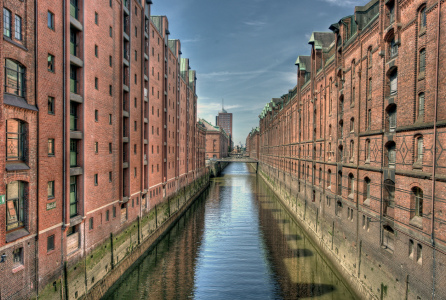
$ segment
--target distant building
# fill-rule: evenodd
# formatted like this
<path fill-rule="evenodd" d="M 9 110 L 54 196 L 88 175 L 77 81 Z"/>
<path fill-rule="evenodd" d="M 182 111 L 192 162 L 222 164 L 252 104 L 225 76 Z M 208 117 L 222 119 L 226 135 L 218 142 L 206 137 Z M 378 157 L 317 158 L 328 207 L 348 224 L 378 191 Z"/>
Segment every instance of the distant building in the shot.
<path fill-rule="evenodd" d="M 199 127 L 206 129 L 205 148 L 205 159 L 216 158 L 223 158 L 228 156 L 229 136 L 224 129 L 218 126 L 215 126 L 203 119 L 199 119 Z"/>
<path fill-rule="evenodd" d="M 230 142 L 231 148 L 233 144 L 232 137 L 232 113 L 228 113 L 223 107 L 222 109 L 216 117 L 216 125 L 224 129 L 227 134 L 229 135 Z"/>

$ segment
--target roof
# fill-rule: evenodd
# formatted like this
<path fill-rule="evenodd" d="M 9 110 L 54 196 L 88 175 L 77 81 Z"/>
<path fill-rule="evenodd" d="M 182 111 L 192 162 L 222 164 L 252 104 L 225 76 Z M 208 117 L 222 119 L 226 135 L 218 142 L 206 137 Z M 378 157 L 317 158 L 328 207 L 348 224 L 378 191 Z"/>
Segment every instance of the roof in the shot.
<path fill-rule="evenodd" d="M 313 32 L 311 37 L 308 43 L 313 44 L 315 49 L 325 49 L 329 47 L 335 39 L 335 34 L 332 32 Z"/>
<path fill-rule="evenodd" d="M 296 59 L 295 65 L 299 65 L 299 69 L 302 70 L 309 72 L 311 72 L 311 57 L 309 56 L 298 56 L 297 61 Z"/>

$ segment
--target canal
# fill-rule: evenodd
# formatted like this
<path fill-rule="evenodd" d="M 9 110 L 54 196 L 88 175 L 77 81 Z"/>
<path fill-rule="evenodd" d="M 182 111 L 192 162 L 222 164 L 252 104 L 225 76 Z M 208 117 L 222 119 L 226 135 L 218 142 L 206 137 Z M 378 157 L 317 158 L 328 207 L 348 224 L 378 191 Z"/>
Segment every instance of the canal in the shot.
<path fill-rule="evenodd" d="M 103 299 L 295 299 L 305 298 L 320 299 L 355 299 L 354 295 L 332 266 L 282 206 L 274 194 L 246 164 L 232 163 L 224 171 L 221 177 L 213 179 L 210 189 L 198 199 L 166 236 L 117 283 L 109 290 Z"/>

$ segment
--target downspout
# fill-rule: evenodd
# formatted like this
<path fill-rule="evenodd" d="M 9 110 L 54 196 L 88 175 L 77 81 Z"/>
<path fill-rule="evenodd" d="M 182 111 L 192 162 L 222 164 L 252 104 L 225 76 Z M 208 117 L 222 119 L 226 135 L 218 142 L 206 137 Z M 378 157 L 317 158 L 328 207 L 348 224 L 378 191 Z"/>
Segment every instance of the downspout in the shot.
<path fill-rule="evenodd" d="M 34 257 L 35 263 L 35 272 L 36 278 L 35 277 L 36 288 L 35 286 L 37 298 L 39 293 L 39 263 L 38 259 L 39 247 L 39 203 L 38 198 L 39 200 L 39 155 L 37 155 L 37 176 L 36 175 L 37 183 L 37 201 L 36 205 L 37 207 L 36 220 L 36 224 L 37 234 L 35 239 L 36 243 L 35 258 Z M 37 32 L 39 23 L 37 21 L 38 15 L 37 11 L 38 7 L 37 1 L 34 1 L 34 8 L 34 41 L 35 45 L 34 48 L 35 52 L 34 53 L 34 71 L 37 76 L 38 64 L 38 59 L 35 57 L 38 52 L 38 42 L 37 38 L 38 34 Z M 35 100 L 36 106 L 38 109 L 37 92 L 36 94 L 38 83 L 38 75 L 34 81 Z M 39 119 L 40 115 L 38 110 L 37 115 L 37 140 L 40 141 Z M 39 153 L 39 142 L 37 142 L 37 154 Z"/>
<path fill-rule="evenodd" d="M 434 117 L 434 140 L 433 151 L 432 164 L 433 168 L 432 179 L 432 206 L 431 237 L 431 241 L 433 249 L 433 255 L 432 276 L 433 280 L 432 289 L 432 299 L 436 298 L 435 297 L 435 283 L 436 279 L 435 268 L 436 262 L 435 251 L 436 253 L 435 244 L 435 189 L 436 161 L 436 157 L 437 153 L 436 149 L 437 145 L 437 117 L 438 95 L 439 66 L 439 59 L 440 50 L 439 46 L 440 42 L 440 33 L 441 27 L 440 23 L 441 9 L 441 0 L 438 0 L 438 21 L 437 40 L 436 47 L 437 51 L 435 83 L 436 86 L 435 91 Z"/>
<path fill-rule="evenodd" d="M 62 131 L 63 135 L 62 144 L 63 148 L 62 153 L 63 156 L 62 161 L 63 171 L 62 182 L 62 221 L 63 225 L 61 229 L 61 240 L 60 238 L 61 246 L 61 271 L 62 275 L 61 278 L 64 278 L 66 284 L 67 280 L 64 276 L 64 268 L 62 267 L 64 264 L 64 241 L 63 237 L 65 229 L 66 223 L 66 178 L 67 174 L 66 167 L 66 109 L 66 46 L 66 4 L 67 0 L 62 1 L 63 8 L 62 13 L 62 23 L 63 29 L 62 33 L 63 55 L 63 67 L 62 65 L 63 81 L 62 89 L 63 95 L 62 100 L 63 110 L 63 114 Z M 65 299 L 68 299 L 67 289 L 65 288 Z M 63 287 L 67 288 L 67 284 Z"/>

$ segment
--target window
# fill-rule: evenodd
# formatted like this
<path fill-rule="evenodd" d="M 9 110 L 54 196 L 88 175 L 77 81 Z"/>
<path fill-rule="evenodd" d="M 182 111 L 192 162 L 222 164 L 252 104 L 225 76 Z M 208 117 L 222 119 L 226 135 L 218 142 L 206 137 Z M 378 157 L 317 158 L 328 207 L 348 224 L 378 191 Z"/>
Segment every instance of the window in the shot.
<path fill-rule="evenodd" d="M 99 78 L 95 77 L 95 83 L 94 81 L 95 87 L 95 89 L 98 89 L 98 79 Z"/>
<path fill-rule="evenodd" d="M 22 18 L 20 16 L 16 15 L 15 16 L 15 39 L 21 41 L 22 39 Z"/>
<path fill-rule="evenodd" d="M 395 20 L 395 7 L 394 2 L 390 2 L 388 5 L 389 13 L 389 18 L 390 24 L 393 24 Z"/>
<path fill-rule="evenodd" d="M 54 97 L 48 96 L 48 114 L 54 114 Z"/>
<path fill-rule="evenodd" d="M 137 121 L 134 121 L 134 131 L 137 131 Z"/>
<path fill-rule="evenodd" d="M 50 138 L 52 139 L 48 139 L 48 155 L 50 156 L 54 156 L 55 152 L 55 148 L 54 139 Z"/>
<path fill-rule="evenodd" d="M 395 184 L 392 180 L 388 179 L 384 181 L 383 210 L 384 215 L 388 215 L 389 214 L 388 207 L 393 208 L 395 204 L 394 202 L 395 196 Z"/>
<path fill-rule="evenodd" d="M 425 93 L 420 93 L 418 96 L 418 103 L 417 107 L 418 111 L 417 116 L 418 116 L 417 121 L 423 122 L 424 120 L 424 113 Z"/>
<path fill-rule="evenodd" d="M 398 55 L 398 45 L 395 41 L 395 38 L 394 38 L 390 41 L 389 46 L 389 52 L 390 58 L 392 58 Z"/>
<path fill-rule="evenodd" d="M 350 161 L 353 161 L 354 157 L 354 142 L 352 139 L 350 142 L 350 150 L 349 148 L 350 152 Z"/>
<path fill-rule="evenodd" d="M 351 117 L 350 124 L 350 132 L 354 132 L 354 122 L 355 122 L 353 117 L 352 119 Z"/>
<path fill-rule="evenodd" d="M 55 30 L 55 25 L 54 14 L 52 12 L 48 11 L 47 14 L 47 22 L 48 28 L 53 29 L 51 30 Z"/>
<path fill-rule="evenodd" d="M 111 26 L 109 28 L 109 36 L 112 37 L 113 35 L 113 30 Z"/>
<path fill-rule="evenodd" d="M 330 169 L 328 170 L 327 181 L 327 187 L 331 187 L 331 175 L 332 173 Z"/>
<path fill-rule="evenodd" d="M 422 246 L 421 244 L 417 244 L 417 262 L 420 264 L 422 264 Z"/>
<path fill-rule="evenodd" d="M 412 188 L 412 206 L 414 210 L 412 214 L 411 212 L 411 218 L 416 217 L 423 217 L 423 190 L 418 187 L 413 187 L 415 188 Z"/>
<path fill-rule="evenodd" d="M 93 218 L 92 216 L 89 220 L 89 230 L 92 230 L 94 227 Z"/>
<path fill-rule="evenodd" d="M 95 110 L 94 114 L 95 118 L 95 121 L 98 122 L 98 110 Z"/>
<path fill-rule="evenodd" d="M 94 149 L 94 150 L 97 155 L 98 151 L 98 142 L 95 142 Z"/>
<path fill-rule="evenodd" d="M 349 174 L 348 187 L 348 193 L 349 197 L 353 197 L 354 183 L 354 177 L 352 173 Z"/>
<path fill-rule="evenodd" d="M 13 266 L 15 267 L 19 265 L 23 265 L 23 247 L 19 248 L 18 248 L 14 250 L 13 251 Z"/>
<path fill-rule="evenodd" d="M 409 258 L 413 259 L 411 258 L 413 258 L 414 250 L 414 243 L 412 239 L 409 239 Z"/>
<path fill-rule="evenodd" d="M 77 215 L 77 183 L 76 176 L 71 176 L 70 179 L 70 217 L 73 217 Z"/>
<path fill-rule="evenodd" d="M 109 210 L 107 210 L 106 213 L 106 222 L 110 221 L 109 220 Z"/>
<path fill-rule="evenodd" d="M 354 59 L 352 62 L 352 68 L 351 66 L 352 70 L 352 75 L 351 73 L 352 78 L 355 78 L 356 69 L 356 65 Z"/>
<path fill-rule="evenodd" d="M 414 158 L 415 163 L 420 163 L 421 165 L 423 158 L 423 138 L 424 137 L 420 136 L 415 139 L 415 160 Z"/>
<path fill-rule="evenodd" d="M 11 30 L 12 22 L 11 17 L 11 13 L 8 9 L 4 8 L 3 9 L 3 20 L 4 36 L 11 38 Z"/>
<path fill-rule="evenodd" d="M 370 141 L 368 138 L 366 141 L 365 149 L 366 147 L 365 152 L 365 158 L 366 162 L 370 162 Z"/>
<path fill-rule="evenodd" d="M 419 72 L 420 76 L 422 76 L 424 75 L 426 63 L 425 64 L 426 58 L 426 53 L 425 49 L 422 49 L 419 53 Z"/>
<path fill-rule="evenodd" d="M 367 129 L 370 130 L 371 130 L 371 124 L 372 118 L 371 109 L 368 109 L 367 114 Z"/>
<path fill-rule="evenodd" d="M 116 208 L 117 207 L 113 206 L 113 218 L 117 217 L 116 216 Z"/>
<path fill-rule="evenodd" d="M 97 24 L 98 26 L 98 14 L 99 13 L 95 12 L 95 17 L 94 18 L 96 26 Z"/>
<path fill-rule="evenodd" d="M 394 232 L 393 228 L 387 225 L 384 225 L 383 228 L 383 246 L 384 248 L 393 252 L 394 248 Z"/>
<path fill-rule="evenodd" d="M 6 229 L 7 231 L 21 227 L 25 225 L 25 207 L 26 201 L 25 197 L 26 193 L 25 182 L 19 181 L 14 181 L 7 184 L 6 189 Z"/>
<path fill-rule="evenodd" d="M 355 103 L 355 87 L 353 87 L 352 90 L 352 92 L 350 104 L 352 107 Z"/>
<path fill-rule="evenodd" d="M 48 184 L 47 188 L 48 192 L 48 199 L 51 199 L 55 197 L 55 188 L 54 181 L 49 181 Z"/>
<path fill-rule="evenodd" d="M 55 249 L 55 242 L 54 244 L 55 235 L 50 235 L 52 236 L 47 237 L 47 252 L 48 252 Z"/>
<path fill-rule="evenodd" d="M 372 78 L 369 78 L 368 85 L 368 99 L 370 100 L 372 97 Z"/>
<path fill-rule="evenodd" d="M 98 47 L 99 46 L 95 45 L 94 52 L 95 56 L 98 57 Z"/>
<path fill-rule="evenodd" d="M 390 131 L 394 131 L 396 127 L 397 108 L 395 104 L 391 104 L 386 110 L 387 112 L 387 116 L 388 128 Z"/>
<path fill-rule="evenodd" d="M 94 174 L 94 185 L 97 186 L 98 184 L 98 174 Z"/>
<path fill-rule="evenodd" d="M 426 7 L 424 7 L 420 12 L 420 30 L 425 30 L 427 25 L 426 11 Z"/>
<path fill-rule="evenodd" d="M 112 56 L 109 56 L 109 66 L 112 67 Z"/>
<path fill-rule="evenodd" d="M 134 171 L 134 177 L 138 176 L 137 175 L 137 170 L 135 166 Z"/>
<path fill-rule="evenodd" d="M 48 65 L 48 71 L 53 72 L 55 71 L 55 57 L 53 55 L 49 54 L 48 55 L 48 59 L 47 57 Z"/>
<path fill-rule="evenodd" d="M 389 77 L 390 81 L 390 95 L 392 96 L 397 94 L 397 81 L 398 77 L 397 70 L 394 70 L 390 75 Z"/>
<path fill-rule="evenodd" d="M 25 88 L 26 84 L 25 77 L 25 68 L 20 64 L 14 60 L 6 59 L 5 68 L 5 92 L 7 93 L 16 95 L 20 97 L 25 97 Z"/>
<path fill-rule="evenodd" d="M 388 164 L 391 168 L 392 166 L 394 167 L 396 160 L 396 146 L 394 142 L 391 142 L 386 146 L 387 150 L 387 154 Z"/>
<path fill-rule="evenodd" d="M 112 182 L 112 172 L 109 172 L 109 182 Z"/>
<path fill-rule="evenodd" d="M 134 144 L 134 154 L 137 154 L 137 146 L 138 145 Z"/>
<path fill-rule="evenodd" d="M 137 61 L 137 51 L 136 49 L 134 53 L 135 61 Z"/>
<path fill-rule="evenodd" d="M 368 67 L 371 68 L 372 66 L 372 50 L 371 46 L 368 50 Z"/>
<path fill-rule="evenodd" d="M 137 37 L 137 26 L 135 26 L 135 37 Z"/>
<path fill-rule="evenodd" d="M 11 119 L 6 121 L 6 133 L 7 137 L 6 146 L 6 161 L 25 161 L 25 147 L 26 137 L 25 126 L 23 122 L 19 120 Z"/>
<path fill-rule="evenodd" d="M 364 184 L 363 199 L 363 204 L 368 205 L 370 205 L 370 200 L 371 194 L 370 196 L 371 181 L 367 176 L 364 180 Z"/>
<path fill-rule="evenodd" d="M 109 125 L 112 125 L 112 114 L 109 114 Z"/>

